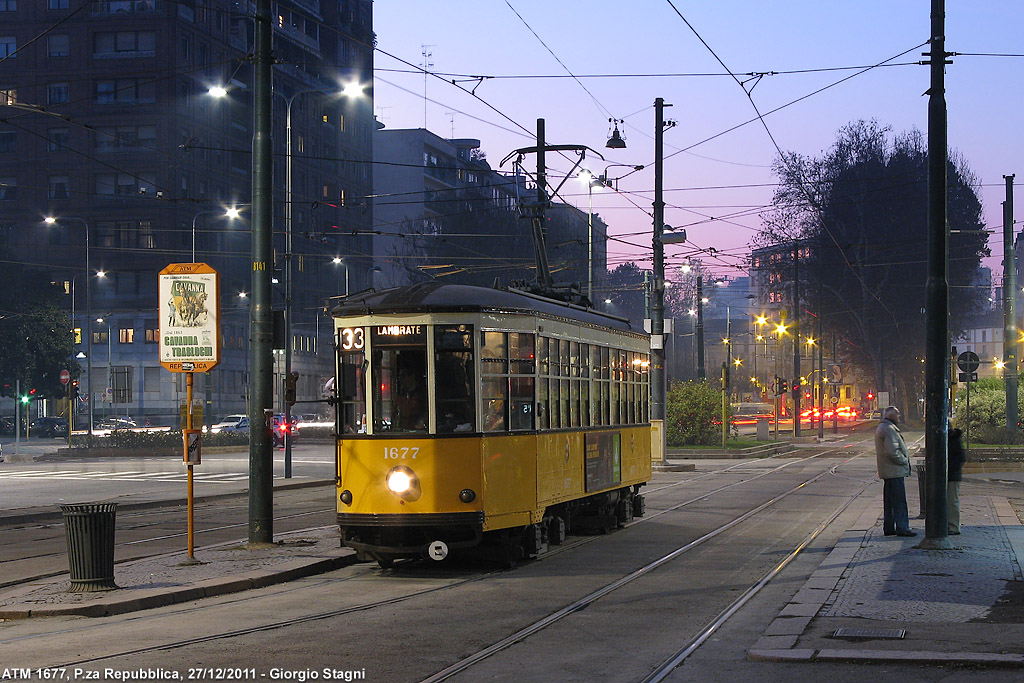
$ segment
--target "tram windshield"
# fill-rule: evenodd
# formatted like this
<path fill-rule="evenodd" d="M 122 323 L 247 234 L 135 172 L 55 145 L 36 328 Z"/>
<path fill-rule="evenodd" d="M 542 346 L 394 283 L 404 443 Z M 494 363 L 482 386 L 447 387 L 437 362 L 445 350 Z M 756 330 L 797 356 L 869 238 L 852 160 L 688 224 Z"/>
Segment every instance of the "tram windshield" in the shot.
<path fill-rule="evenodd" d="M 437 415 L 437 433 L 441 434 L 473 431 L 475 422 L 473 339 L 473 328 L 470 324 L 435 327 L 435 395 Z"/>
<path fill-rule="evenodd" d="M 373 382 L 373 416 L 375 433 L 392 432 L 425 432 L 428 426 L 426 334 L 427 325 L 390 325 L 372 327 L 372 346 L 371 375 Z"/>

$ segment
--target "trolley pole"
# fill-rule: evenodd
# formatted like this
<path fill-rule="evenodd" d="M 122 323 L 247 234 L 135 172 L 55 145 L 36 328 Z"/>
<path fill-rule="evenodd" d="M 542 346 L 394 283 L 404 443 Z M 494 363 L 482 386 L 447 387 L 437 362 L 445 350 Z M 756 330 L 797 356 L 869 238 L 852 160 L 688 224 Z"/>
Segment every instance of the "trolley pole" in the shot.
<path fill-rule="evenodd" d="M 250 543 L 271 543 L 273 539 L 273 456 L 271 439 L 273 387 L 273 327 L 271 275 L 273 215 L 272 202 L 273 157 L 271 132 L 272 64 L 272 0 L 256 0 L 256 43 L 254 53 L 254 127 L 252 169 L 252 197 L 253 205 L 250 331 L 250 377 L 251 399 L 249 409 L 250 431 L 250 459 L 249 528 L 248 539 Z"/>
<path fill-rule="evenodd" d="M 661 97 L 655 99 L 655 181 L 653 211 L 653 280 L 651 290 L 651 414 L 652 420 L 660 421 L 661 451 L 663 464 L 667 464 L 666 441 L 666 389 L 664 331 L 664 245 L 663 241 L 664 223 L 663 174 L 663 159 L 664 107 L 668 106 Z"/>

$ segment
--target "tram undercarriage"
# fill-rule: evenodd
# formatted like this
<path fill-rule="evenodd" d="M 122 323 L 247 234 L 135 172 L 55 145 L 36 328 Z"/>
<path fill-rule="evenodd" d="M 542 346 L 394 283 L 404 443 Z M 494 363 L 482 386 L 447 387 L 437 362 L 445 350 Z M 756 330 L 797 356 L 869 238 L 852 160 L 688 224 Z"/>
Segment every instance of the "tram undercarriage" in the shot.
<path fill-rule="evenodd" d="M 605 533 L 624 526 L 645 513 L 645 499 L 638 493 L 643 483 L 547 507 L 540 523 L 483 532 L 483 514 L 425 515 L 364 515 L 338 514 L 343 546 L 353 547 L 359 561 L 376 561 L 383 568 L 390 568 L 396 560 L 420 558 L 442 561 L 456 553 L 472 552 L 506 566 L 513 566 L 517 561 L 533 558 L 564 542 L 568 534 Z"/>

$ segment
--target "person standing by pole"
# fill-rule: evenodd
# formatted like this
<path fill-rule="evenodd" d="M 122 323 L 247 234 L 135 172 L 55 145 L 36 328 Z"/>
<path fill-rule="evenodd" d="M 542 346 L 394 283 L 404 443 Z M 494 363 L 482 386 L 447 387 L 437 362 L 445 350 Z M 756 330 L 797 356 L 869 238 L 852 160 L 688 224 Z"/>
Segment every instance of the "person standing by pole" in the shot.
<path fill-rule="evenodd" d="M 878 475 L 883 481 L 883 531 L 885 536 L 917 536 L 916 532 L 909 529 L 909 518 L 904 479 L 910 475 L 910 467 L 909 454 L 904 440 L 897 426 L 900 420 L 900 410 L 893 406 L 883 409 L 882 419 L 875 432 L 875 445 Z"/>

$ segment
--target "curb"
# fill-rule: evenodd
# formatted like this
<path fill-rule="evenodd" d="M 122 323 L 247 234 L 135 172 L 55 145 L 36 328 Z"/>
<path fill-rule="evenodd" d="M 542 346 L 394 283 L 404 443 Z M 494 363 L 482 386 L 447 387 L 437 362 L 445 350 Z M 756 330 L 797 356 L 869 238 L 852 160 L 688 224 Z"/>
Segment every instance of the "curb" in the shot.
<path fill-rule="evenodd" d="M 46 521 L 62 522 L 62 514 L 59 509 L 36 508 L 34 512 L 18 513 L 12 514 L 8 511 L 0 511 L 0 520 L 6 526 Z M 168 498 L 170 499 L 133 502 L 111 501 L 118 503 L 118 511 L 130 511 L 145 510 L 162 507 L 185 506 L 188 502 L 183 498 Z M 326 480 L 319 479 L 307 481 L 274 485 L 274 492 L 331 486 L 335 484 L 334 480 Z M 194 499 L 197 503 L 224 499 L 248 494 L 250 488 L 246 487 L 237 491 L 199 496 Z"/>
<path fill-rule="evenodd" d="M 953 664 L 997 666 L 1008 668 L 1024 668 L 1024 655 L 993 653 L 954 653 L 926 651 L 856 650 L 823 649 L 819 650 L 807 649 L 750 649 L 747 654 L 748 661 L 786 662 L 871 663 L 896 663 L 933 664 L 944 665 Z"/>
<path fill-rule="evenodd" d="M 149 609 L 279 584 L 349 566 L 356 562 L 355 552 L 344 548 L 348 551 L 340 556 L 311 562 L 297 561 L 283 564 L 280 568 L 270 572 L 256 570 L 230 577 L 205 580 L 192 584 L 170 589 L 149 589 L 141 591 L 139 595 L 128 597 L 113 593 L 90 604 L 67 606 L 18 609 L 0 608 L 0 618 L 9 620 L 59 616 L 102 617 Z"/>

